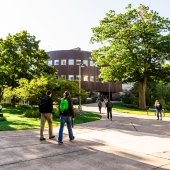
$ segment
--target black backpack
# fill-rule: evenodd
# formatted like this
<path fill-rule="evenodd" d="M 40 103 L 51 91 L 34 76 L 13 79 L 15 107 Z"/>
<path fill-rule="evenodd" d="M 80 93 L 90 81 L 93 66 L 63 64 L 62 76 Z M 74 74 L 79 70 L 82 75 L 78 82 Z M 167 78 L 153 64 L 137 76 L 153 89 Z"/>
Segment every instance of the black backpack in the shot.
<path fill-rule="evenodd" d="M 42 98 L 39 104 L 39 112 L 41 113 L 45 113 L 47 109 L 48 105 L 48 100 L 45 96 L 44 98 Z"/>

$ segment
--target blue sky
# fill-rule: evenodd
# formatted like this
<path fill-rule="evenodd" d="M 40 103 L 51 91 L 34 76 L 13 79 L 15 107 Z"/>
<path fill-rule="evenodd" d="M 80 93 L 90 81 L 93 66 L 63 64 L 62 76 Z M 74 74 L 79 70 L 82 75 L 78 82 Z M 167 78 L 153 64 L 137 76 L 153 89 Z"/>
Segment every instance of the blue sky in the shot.
<path fill-rule="evenodd" d="M 137 7 L 140 3 L 149 6 L 153 10 L 158 12 L 161 16 L 170 18 L 170 12 L 169 8 L 170 4 L 170 0 L 0 0 L 0 8 L 1 6 L 0 15 L 0 38 L 5 38 L 9 33 L 14 34 L 23 30 L 27 30 L 31 35 L 35 35 L 37 39 L 41 41 L 40 44 L 40 48 L 45 49 L 45 51 L 58 50 L 68 50 L 74 48 L 79 47 L 83 50 L 88 51 L 98 47 L 97 44 L 93 45 L 89 43 L 92 33 L 91 28 L 99 25 L 99 20 L 103 19 L 106 13 L 110 10 L 114 10 L 118 13 L 123 12 L 127 4 L 131 3 L 133 7 Z"/>

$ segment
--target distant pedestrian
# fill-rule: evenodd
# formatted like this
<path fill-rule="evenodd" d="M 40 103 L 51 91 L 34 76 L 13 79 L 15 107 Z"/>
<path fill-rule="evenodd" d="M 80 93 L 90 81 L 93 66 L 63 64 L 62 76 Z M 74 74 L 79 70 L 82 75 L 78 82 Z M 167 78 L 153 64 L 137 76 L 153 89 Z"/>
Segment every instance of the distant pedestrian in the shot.
<path fill-rule="evenodd" d="M 70 94 L 68 91 L 65 91 L 63 95 L 63 98 L 60 99 L 59 104 L 60 121 L 60 126 L 58 138 L 58 142 L 59 144 L 63 144 L 63 133 L 65 122 L 67 125 L 68 132 L 70 140 L 70 141 L 74 140 L 75 137 L 73 136 L 72 125 L 73 127 L 72 121 L 74 117 L 74 113 L 73 106 Z"/>
<path fill-rule="evenodd" d="M 40 132 L 40 140 L 43 141 L 41 140 L 46 140 L 46 137 L 45 139 L 43 133 L 46 120 L 47 120 L 48 124 L 49 132 L 49 139 L 52 139 L 56 137 L 53 134 L 52 119 L 53 104 L 53 100 L 51 98 L 52 92 L 50 91 L 49 90 L 46 94 L 46 96 L 42 98 L 40 103 L 39 106 L 39 110 L 41 114 Z"/>
<path fill-rule="evenodd" d="M 110 100 L 108 100 L 107 104 L 106 102 L 107 114 L 107 118 L 111 120 L 112 120 L 112 104 Z"/>
<path fill-rule="evenodd" d="M 100 99 L 98 102 L 99 113 L 100 112 L 101 114 L 102 103 Z"/>
<path fill-rule="evenodd" d="M 159 120 L 159 116 L 161 121 L 162 119 L 162 113 L 163 109 L 161 104 L 158 99 L 157 101 L 156 99 L 155 103 L 155 107 L 157 116 L 157 120 Z"/>
<path fill-rule="evenodd" d="M 108 98 L 106 97 L 104 99 L 104 103 L 106 109 L 106 103 L 108 102 Z"/>

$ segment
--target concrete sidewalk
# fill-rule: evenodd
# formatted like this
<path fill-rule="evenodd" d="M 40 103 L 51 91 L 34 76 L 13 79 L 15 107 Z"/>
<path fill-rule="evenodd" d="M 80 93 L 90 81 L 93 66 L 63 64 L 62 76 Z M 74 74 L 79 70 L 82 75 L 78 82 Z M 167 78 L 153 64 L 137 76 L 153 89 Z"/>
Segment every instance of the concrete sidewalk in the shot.
<path fill-rule="evenodd" d="M 105 170 L 136 170 L 161 169 L 163 170 L 170 169 L 170 137 L 169 139 L 170 131 L 170 118 L 165 118 L 161 121 L 156 120 L 156 117 L 150 116 L 138 116 L 113 112 L 113 121 L 107 120 L 106 117 L 106 112 L 105 108 L 102 108 L 102 120 L 76 125 L 74 128 L 75 141 L 70 142 L 67 134 L 67 130 L 65 127 L 63 145 L 58 145 L 55 138 L 54 140 L 39 141 L 39 130 L 29 130 L 0 132 L 0 170 L 52 170 Z M 98 112 L 97 104 L 83 105 L 83 110 Z M 53 131 L 57 136 L 58 132 L 58 127 Z M 45 134 L 46 138 L 48 138 L 48 134 L 46 129 Z"/>

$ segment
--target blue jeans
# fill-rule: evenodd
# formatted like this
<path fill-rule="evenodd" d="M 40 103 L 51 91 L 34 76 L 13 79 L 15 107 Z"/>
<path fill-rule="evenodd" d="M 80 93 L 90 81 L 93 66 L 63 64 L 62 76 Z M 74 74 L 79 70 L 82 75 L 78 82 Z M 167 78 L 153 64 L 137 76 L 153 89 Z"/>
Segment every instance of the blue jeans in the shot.
<path fill-rule="evenodd" d="M 74 138 L 72 130 L 72 118 L 69 116 L 61 116 L 60 119 L 60 126 L 58 140 L 60 142 L 62 142 L 63 138 L 63 132 L 65 123 L 67 123 L 67 127 L 69 135 L 69 138 L 72 139 Z"/>
<path fill-rule="evenodd" d="M 157 117 L 159 120 L 159 114 L 160 116 L 161 121 L 162 119 L 162 110 L 158 109 L 156 109 Z"/>

